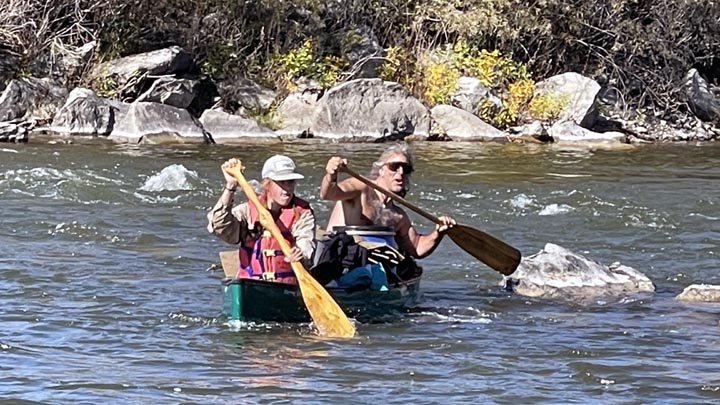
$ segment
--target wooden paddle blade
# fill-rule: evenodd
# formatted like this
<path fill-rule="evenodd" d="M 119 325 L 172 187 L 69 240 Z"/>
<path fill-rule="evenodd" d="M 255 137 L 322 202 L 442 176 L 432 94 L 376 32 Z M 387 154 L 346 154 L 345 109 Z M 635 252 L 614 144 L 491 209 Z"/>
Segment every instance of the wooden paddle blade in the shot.
<path fill-rule="evenodd" d="M 460 247 L 471 255 L 484 263 L 493 269 L 505 275 L 509 275 L 513 273 L 518 266 L 521 260 L 521 255 L 520 251 L 500 240 L 488 234 L 476 229 L 463 225 L 457 224 L 447 231 L 448 236 Z"/>
<path fill-rule="evenodd" d="M 456 225 L 448 230 L 448 234 L 455 243 L 470 254 L 492 268 L 506 275 L 512 274 L 519 264 L 521 259 L 521 254 L 518 250 L 504 242 L 490 235 L 476 229 L 460 225 Z M 394 193 L 379 186 L 348 167 L 344 167 L 344 171 L 370 187 L 381 192 L 397 202 L 435 223 L 440 224 L 439 219 L 433 215 L 416 206 Z"/>
<path fill-rule="evenodd" d="M 348 338 L 355 336 L 355 328 L 338 304 L 324 287 L 319 284 L 299 262 L 294 262 L 290 264 L 297 279 L 303 301 L 320 334 L 324 336 L 336 338 Z M 254 190 L 245 179 L 241 171 L 241 164 L 231 167 L 222 167 L 225 171 L 236 179 L 248 198 L 249 202 L 255 206 L 259 214 L 260 223 L 268 230 L 277 241 L 285 255 L 289 256 L 291 248 L 273 219 L 270 213 L 259 200 Z"/>
<path fill-rule="evenodd" d="M 353 338 L 356 332 L 355 327 L 325 288 L 319 284 L 315 278 L 310 275 L 299 262 L 293 262 L 292 266 L 299 284 L 302 297 L 308 311 L 320 334 L 319 335 L 337 338 Z"/>

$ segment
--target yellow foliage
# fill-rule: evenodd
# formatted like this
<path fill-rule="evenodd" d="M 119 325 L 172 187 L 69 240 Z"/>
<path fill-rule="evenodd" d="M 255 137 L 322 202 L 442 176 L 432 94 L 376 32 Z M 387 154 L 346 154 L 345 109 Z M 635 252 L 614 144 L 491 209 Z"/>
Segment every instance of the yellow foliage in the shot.
<path fill-rule="evenodd" d="M 279 62 L 285 87 L 290 91 L 295 91 L 297 87 L 296 81 L 302 77 L 306 77 L 318 81 L 322 87 L 326 88 L 335 84 L 338 79 L 338 74 L 345 63 L 343 59 L 337 56 L 329 55 L 322 58 L 316 54 L 315 47 L 311 39 L 306 39 L 299 47 L 291 50 L 285 54 L 277 54 L 275 57 Z"/>
<path fill-rule="evenodd" d="M 460 75 L 457 69 L 450 65 L 445 63 L 436 63 L 429 66 L 425 73 L 425 98 L 431 106 L 449 102 L 451 96 L 457 88 Z"/>
<path fill-rule="evenodd" d="M 533 118 L 544 121 L 551 121 L 557 118 L 562 110 L 567 106 L 569 99 L 566 95 L 548 93 L 546 94 L 539 94 L 531 100 L 528 106 L 528 111 Z"/>

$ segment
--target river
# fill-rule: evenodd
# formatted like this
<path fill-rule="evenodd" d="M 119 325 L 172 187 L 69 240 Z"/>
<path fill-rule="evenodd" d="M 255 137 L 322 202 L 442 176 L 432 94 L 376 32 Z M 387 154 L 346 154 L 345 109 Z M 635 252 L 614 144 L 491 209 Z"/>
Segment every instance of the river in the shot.
<path fill-rule="evenodd" d="M 680 303 L 673 299 L 687 285 L 700 282 L 720 284 L 720 145 L 653 145 L 620 151 L 540 145 L 427 143 L 413 145 L 417 168 L 408 200 L 430 212 L 451 214 L 460 222 L 485 231 L 532 255 L 550 241 L 605 264 L 617 261 L 646 273 L 658 287 L 654 294 L 580 304 L 513 296 L 499 289 L 500 275 L 472 258 L 446 239 L 431 257 L 424 259 L 423 300 L 400 320 L 358 325 L 358 338 L 336 341 L 317 338 L 304 326 L 249 324 L 238 327 L 227 323 L 221 315 L 220 273 L 206 270 L 228 246 L 206 232 L 205 211 L 214 204 L 223 186 L 219 165 L 225 158 L 240 156 L 248 168 L 245 177 L 257 179 L 263 160 L 275 152 L 293 156 L 306 179 L 298 184 L 297 193 L 311 202 L 322 223 L 330 206 L 316 197 L 325 162 L 332 154 L 347 156 L 353 168 L 364 173 L 386 144 L 287 143 L 282 145 L 142 146 L 79 141 L 74 144 L 0 144 L 0 401 L 4 404 L 79 404 L 396 403 L 401 404 L 492 403 L 581 404 L 716 403 L 720 402 L 720 304 Z M 420 231 L 432 229 L 426 220 L 412 215 Z"/>

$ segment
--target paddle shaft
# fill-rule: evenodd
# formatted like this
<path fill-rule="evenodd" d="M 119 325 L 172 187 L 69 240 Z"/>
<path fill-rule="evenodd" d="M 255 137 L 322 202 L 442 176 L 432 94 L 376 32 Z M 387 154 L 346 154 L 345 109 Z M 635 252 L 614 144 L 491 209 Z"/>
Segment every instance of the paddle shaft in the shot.
<path fill-rule="evenodd" d="M 521 261 L 521 254 L 518 250 L 504 242 L 484 232 L 464 225 L 456 224 L 448 229 L 447 233 L 454 242 L 464 250 L 493 269 L 505 275 L 513 273 Z M 346 166 L 341 169 L 368 186 L 382 193 L 420 215 L 433 222 L 441 225 L 439 218 L 427 212 L 394 193 L 379 186 Z"/>
<path fill-rule="evenodd" d="M 302 298 L 313 320 L 321 334 L 330 337 L 353 337 L 355 333 L 355 328 L 339 306 L 325 289 L 307 271 L 300 262 L 291 262 L 292 269 L 298 281 Z M 278 243 L 283 253 L 287 258 L 291 253 L 291 247 L 282 234 L 271 214 L 259 200 L 254 190 L 241 173 L 241 164 L 239 163 L 235 166 L 223 169 L 236 179 L 249 200 L 257 209 L 261 225 L 271 233 Z"/>
<path fill-rule="evenodd" d="M 433 222 L 433 223 L 440 224 L 439 218 L 416 206 L 397 194 L 389 190 L 384 189 L 365 177 L 359 174 L 345 165 L 341 170 L 347 173 L 372 188 L 384 194 L 393 200 L 405 206 L 420 215 Z"/>

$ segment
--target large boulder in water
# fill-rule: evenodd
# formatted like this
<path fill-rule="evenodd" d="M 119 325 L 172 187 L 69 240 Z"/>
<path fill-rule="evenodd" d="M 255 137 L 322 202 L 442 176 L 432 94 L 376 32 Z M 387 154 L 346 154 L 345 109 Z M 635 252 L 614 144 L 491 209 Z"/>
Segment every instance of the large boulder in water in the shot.
<path fill-rule="evenodd" d="M 655 287 L 651 280 L 646 276 L 633 268 L 616 263 L 606 266 L 577 254 L 557 245 L 549 243 L 542 250 L 534 255 L 523 258 L 517 270 L 509 276 L 504 277 L 503 284 L 506 289 L 525 296 L 549 298 L 588 299 L 601 296 L 613 296 L 618 297 L 641 292 L 653 292 Z"/>

